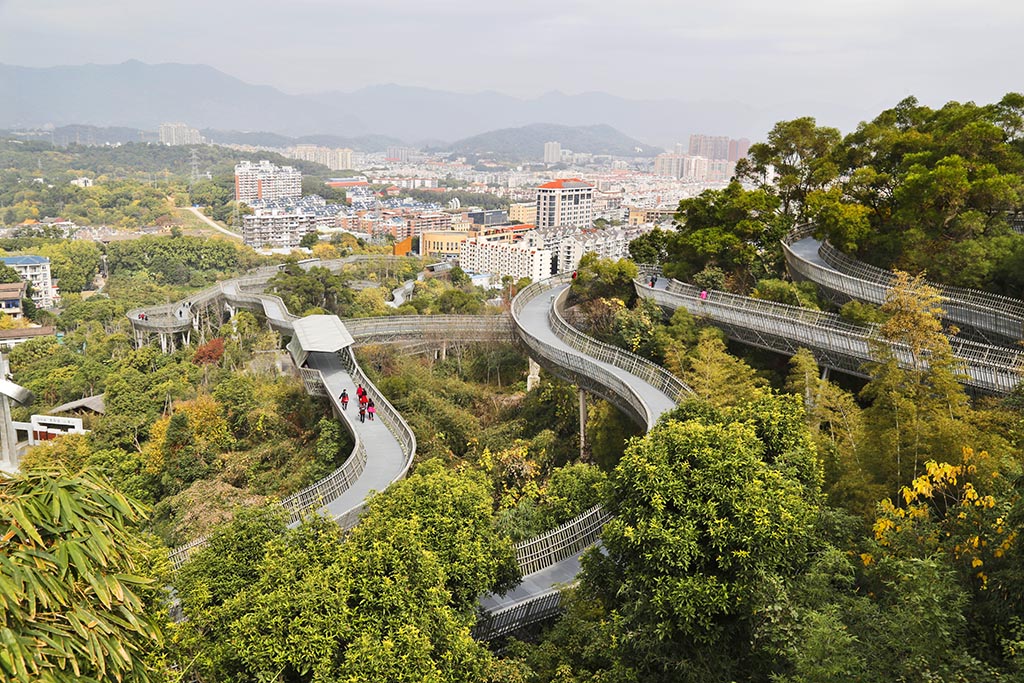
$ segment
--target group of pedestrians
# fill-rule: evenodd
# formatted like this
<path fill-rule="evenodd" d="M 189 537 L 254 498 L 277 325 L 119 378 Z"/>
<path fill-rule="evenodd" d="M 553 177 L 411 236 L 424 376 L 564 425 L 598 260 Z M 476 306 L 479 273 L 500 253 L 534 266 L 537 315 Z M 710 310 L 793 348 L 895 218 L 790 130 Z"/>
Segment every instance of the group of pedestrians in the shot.
<path fill-rule="evenodd" d="M 356 391 L 359 409 L 359 418 L 361 423 L 365 423 L 367 416 L 370 421 L 374 421 L 376 410 L 374 400 L 369 397 L 367 392 L 363 386 L 359 384 Z M 339 398 L 343 410 L 346 410 L 349 402 L 349 396 L 347 390 L 343 390 Z"/>

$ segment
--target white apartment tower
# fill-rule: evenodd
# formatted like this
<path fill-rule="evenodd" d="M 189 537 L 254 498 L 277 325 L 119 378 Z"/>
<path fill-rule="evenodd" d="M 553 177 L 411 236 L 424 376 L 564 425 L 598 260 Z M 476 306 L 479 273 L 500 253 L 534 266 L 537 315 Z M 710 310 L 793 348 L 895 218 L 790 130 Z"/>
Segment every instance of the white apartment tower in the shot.
<path fill-rule="evenodd" d="M 593 220 L 593 186 L 577 178 L 556 180 L 537 187 L 537 207 L 536 224 L 538 229 L 565 226 L 587 228 L 591 227 Z"/>
<path fill-rule="evenodd" d="M 562 162 L 562 152 L 560 143 L 556 141 L 544 143 L 544 148 L 543 159 L 544 163 L 554 164 Z"/>
<path fill-rule="evenodd" d="M 235 166 L 236 201 L 248 203 L 301 197 L 301 172 L 289 166 L 278 167 L 266 160 L 261 160 L 258 165 L 244 160 Z"/>
<path fill-rule="evenodd" d="M 201 144 L 203 139 L 199 131 L 190 127 L 183 123 L 164 123 L 160 125 L 159 135 L 161 143 L 170 146 Z"/>

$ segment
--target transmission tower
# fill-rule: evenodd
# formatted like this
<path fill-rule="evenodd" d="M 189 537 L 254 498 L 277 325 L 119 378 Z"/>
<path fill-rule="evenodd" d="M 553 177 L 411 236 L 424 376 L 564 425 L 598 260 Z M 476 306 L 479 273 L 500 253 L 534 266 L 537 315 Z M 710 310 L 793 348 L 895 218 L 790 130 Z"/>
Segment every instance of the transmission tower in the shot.
<path fill-rule="evenodd" d="M 195 185 L 199 178 L 199 163 L 197 150 L 193 148 L 191 151 L 190 170 L 190 184 Z"/>

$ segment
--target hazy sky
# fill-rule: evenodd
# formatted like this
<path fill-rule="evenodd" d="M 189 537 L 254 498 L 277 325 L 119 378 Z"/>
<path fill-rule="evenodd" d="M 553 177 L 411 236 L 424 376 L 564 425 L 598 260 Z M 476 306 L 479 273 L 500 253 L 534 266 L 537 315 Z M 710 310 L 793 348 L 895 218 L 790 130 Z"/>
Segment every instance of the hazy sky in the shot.
<path fill-rule="evenodd" d="M 249 82 L 272 85 L 289 92 L 347 90 L 387 82 L 461 91 L 495 90 L 525 97 L 556 89 L 571 94 L 593 89 L 641 99 L 668 97 L 691 100 L 737 101 L 753 105 L 839 103 L 869 115 L 911 93 L 933 106 L 951 99 L 991 102 L 1009 90 L 1024 90 L 1021 51 L 1024 3 L 1017 0 L 591 0 L 360 0 L 166 0 L 0 0 L 0 63 L 34 66 L 125 61 L 206 63 Z"/>

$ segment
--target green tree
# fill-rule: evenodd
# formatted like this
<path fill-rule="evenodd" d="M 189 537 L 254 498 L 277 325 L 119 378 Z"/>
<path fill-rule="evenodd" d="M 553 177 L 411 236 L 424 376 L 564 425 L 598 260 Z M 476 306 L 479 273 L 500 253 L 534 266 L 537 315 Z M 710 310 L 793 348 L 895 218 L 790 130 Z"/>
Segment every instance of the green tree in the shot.
<path fill-rule="evenodd" d="M 664 267 L 667 276 L 688 281 L 703 270 L 717 268 L 724 272 L 731 286 L 743 291 L 758 278 L 781 276 L 783 264 L 778 242 L 792 223 L 779 213 L 780 199 L 766 189 L 746 190 L 737 181 L 722 190 L 706 190 L 696 197 L 681 201 L 676 219 L 681 226 L 669 237 L 669 245 Z"/>
<path fill-rule="evenodd" d="M 776 610 L 786 583 L 802 571 L 812 545 L 811 525 L 817 513 L 819 479 L 813 451 L 797 402 L 773 396 L 749 407 L 718 412 L 698 402 L 684 403 L 642 439 L 632 442 L 614 474 L 609 505 L 616 515 L 601 534 L 605 552 L 589 552 L 584 561 L 583 589 L 598 597 L 613 628 L 615 657 L 638 681 L 728 680 L 742 671 L 745 678 L 761 678 L 772 663 L 758 660 L 765 630 L 772 627 L 763 616 Z"/>

